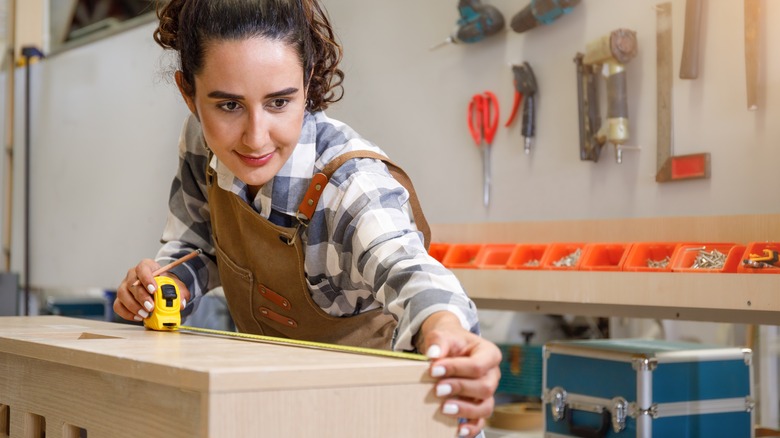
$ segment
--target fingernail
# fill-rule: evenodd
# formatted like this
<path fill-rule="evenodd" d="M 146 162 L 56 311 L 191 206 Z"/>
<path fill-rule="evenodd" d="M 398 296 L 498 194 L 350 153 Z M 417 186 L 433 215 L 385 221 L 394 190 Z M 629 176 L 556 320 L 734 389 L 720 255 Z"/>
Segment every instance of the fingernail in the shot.
<path fill-rule="evenodd" d="M 441 354 L 441 348 L 437 345 L 431 345 L 428 349 L 426 353 L 427 357 L 432 359 L 439 358 Z"/>
<path fill-rule="evenodd" d="M 147 311 L 151 312 L 154 308 L 154 304 L 150 301 L 144 301 L 143 305 L 146 309 Z"/>
<path fill-rule="evenodd" d="M 452 389 L 451 385 L 447 384 L 441 384 L 436 386 L 436 396 L 439 397 L 443 397 L 448 395 L 452 393 Z"/>
<path fill-rule="evenodd" d="M 444 414 L 451 415 L 455 415 L 458 413 L 459 409 L 458 405 L 456 404 L 451 403 L 447 403 L 443 405 L 442 412 Z"/>
<path fill-rule="evenodd" d="M 138 315 L 134 315 L 133 319 L 136 321 L 143 321 L 143 318 Z"/>
<path fill-rule="evenodd" d="M 181 302 L 181 309 L 187 308 L 186 307 L 187 303 L 186 299 L 183 299 L 182 297 Z"/>
<path fill-rule="evenodd" d="M 434 377 L 440 377 L 445 375 L 446 371 L 445 367 L 438 365 L 440 366 L 436 366 L 432 367 L 431 372 L 431 376 Z"/>
<path fill-rule="evenodd" d="M 138 315 L 143 318 L 145 319 L 146 318 L 150 315 L 146 311 L 142 309 L 138 311 Z"/>
<path fill-rule="evenodd" d="M 458 435 L 462 437 L 468 436 L 470 432 L 468 428 L 464 427 L 460 427 Z"/>
<path fill-rule="evenodd" d="M 155 290 L 155 285 L 151 283 L 147 285 L 147 290 L 151 293 L 153 293 Z"/>

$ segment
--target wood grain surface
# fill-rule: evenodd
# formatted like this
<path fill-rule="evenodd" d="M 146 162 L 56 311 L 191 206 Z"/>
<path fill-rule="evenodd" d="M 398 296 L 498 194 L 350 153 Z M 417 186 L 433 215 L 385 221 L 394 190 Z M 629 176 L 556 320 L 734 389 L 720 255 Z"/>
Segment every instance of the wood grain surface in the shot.
<path fill-rule="evenodd" d="M 343 437 L 390 436 L 455 437 L 456 421 L 439 413 L 440 401 L 433 396 L 433 381 L 427 374 L 428 363 L 424 362 L 291 347 L 190 334 L 148 331 L 138 326 L 53 316 L 0 318 L 0 405 L 10 412 L 10 437 L 27 437 L 43 426 L 47 437 L 70 436 L 82 429 L 91 437 L 123 437 L 324 436 Z"/>

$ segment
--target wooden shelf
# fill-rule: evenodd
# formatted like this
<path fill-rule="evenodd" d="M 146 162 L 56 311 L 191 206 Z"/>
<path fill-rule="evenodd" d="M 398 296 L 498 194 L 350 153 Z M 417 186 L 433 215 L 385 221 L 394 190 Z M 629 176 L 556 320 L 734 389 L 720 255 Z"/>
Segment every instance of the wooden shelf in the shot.
<path fill-rule="evenodd" d="M 747 274 L 594 272 L 491 270 L 473 270 L 461 269 L 454 272 L 479 308 L 555 314 L 568 314 L 594 316 L 614 316 L 746 323 L 780 325 L 780 275 Z"/>
<path fill-rule="evenodd" d="M 477 305 L 482 308 L 556 314 L 641 317 L 667 319 L 734 322 L 775 325 L 780 324 L 780 275 L 762 274 L 617 272 L 587 271 L 480 270 L 459 269 L 454 272 Z M 780 214 L 652 218 L 467 224 L 433 224 L 432 229 L 434 242 L 459 243 L 510 243 L 671 241 L 688 242 L 728 242 L 743 243 L 780 240 Z"/>

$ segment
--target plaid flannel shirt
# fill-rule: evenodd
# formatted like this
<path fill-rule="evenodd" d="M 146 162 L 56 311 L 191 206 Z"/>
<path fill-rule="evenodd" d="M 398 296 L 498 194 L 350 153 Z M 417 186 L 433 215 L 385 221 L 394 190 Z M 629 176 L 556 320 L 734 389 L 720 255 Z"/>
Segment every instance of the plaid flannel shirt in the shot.
<path fill-rule="evenodd" d="M 305 271 L 312 299 L 331 316 L 347 316 L 382 307 L 399 321 L 392 344 L 395 350 L 413 350 L 412 339 L 425 319 L 434 312 L 445 310 L 454 313 L 460 320 L 463 327 L 475 333 L 479 333 L 476 308 L 452 273 L 427 254 L 420 233 L 416 230 L 407 205 L 409 194 L 389 173 L 384 163 L 373 159 L 353 159 L 342 165 L 334 174 L 327 185 L 303 238 L 305 245 Z M 183 127 L 179 143 L 180 166 L 171 188 L 167 223 L 161 240 L 164 244 L 157 255 L 157 262 L 166 264 L 197 248 L 203 249 L 204 254 L 171 270 L 189 287 L 193 306 L 208 291 L 220 285 L 212 240 L 205 172 L 208 153 L 198 121 L 190 115 Z M 386 155 L 346 125 L 318 112 L 306 113 L 299 141 L 291 156 L 273 180 L 263 186 L 254 199 L 248 199 L 247 186 L 237 178 L 214 156 L 209 165 L 216 169 L 218 186 L 235 194 L 252 206 L 262 216 L 281 226 L 293 226 L 297 209 L 313 176 L 337 155 L 354 150 L 370 150 Z"/>

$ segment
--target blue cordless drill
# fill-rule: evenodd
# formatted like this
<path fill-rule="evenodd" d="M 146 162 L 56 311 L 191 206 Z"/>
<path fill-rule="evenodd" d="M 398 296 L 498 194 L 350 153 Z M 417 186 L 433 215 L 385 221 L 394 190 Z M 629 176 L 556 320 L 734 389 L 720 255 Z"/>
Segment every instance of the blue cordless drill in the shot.
<path fill-rule="evenodd" d="M 443 42 L 430 48 L 434 49 L 447 44 L 454 43 L 475 43 L 500 32 L 504 29 L 505 21 L 501 12 L 494 6 L 482 4 L 480 0 L 459 0 L 458 7 L 460 18 L 452 34 Z"/>
<path fill-rule="evenodd" d="M 532 0 L 531 3 L 513 17 L 510 23 L 510 27 L 516 32 L 521 33 L 532 29 L 540 25 L 548 25 L 563 15 L 570 13 L 575 6 L 580 3 L 580 0 Z"/>

